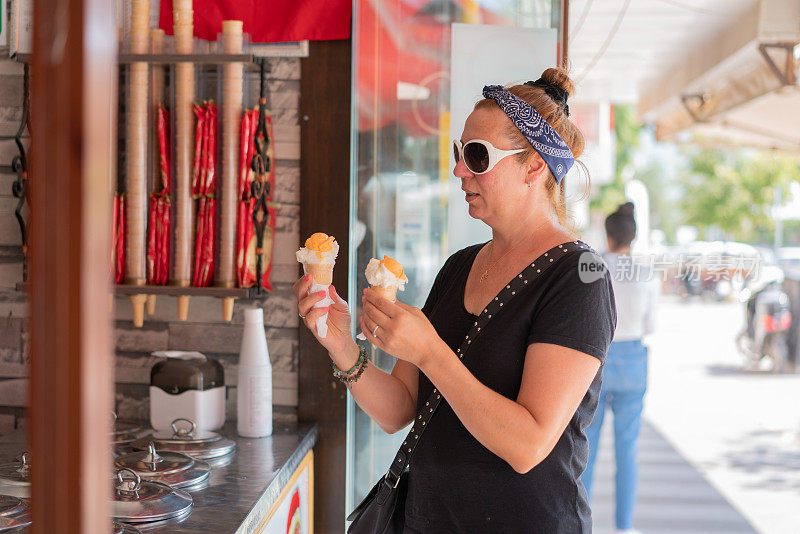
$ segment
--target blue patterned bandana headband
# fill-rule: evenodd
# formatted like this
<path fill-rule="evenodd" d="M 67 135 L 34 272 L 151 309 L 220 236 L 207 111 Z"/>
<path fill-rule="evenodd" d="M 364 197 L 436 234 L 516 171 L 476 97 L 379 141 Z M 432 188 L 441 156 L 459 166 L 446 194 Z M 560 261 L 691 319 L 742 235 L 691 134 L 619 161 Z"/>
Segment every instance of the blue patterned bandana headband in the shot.
<path fill-rule="evenodd" d="M 535 108 L 500 85 L 490 85 L 483 88 L 483 96 L 495 101 L 506 114 L 539 154 L 548 166 L 558 183 L 562 180 L 574 163 L 574 157 L 570 149 L 553 128 L 535 109 Z"/>

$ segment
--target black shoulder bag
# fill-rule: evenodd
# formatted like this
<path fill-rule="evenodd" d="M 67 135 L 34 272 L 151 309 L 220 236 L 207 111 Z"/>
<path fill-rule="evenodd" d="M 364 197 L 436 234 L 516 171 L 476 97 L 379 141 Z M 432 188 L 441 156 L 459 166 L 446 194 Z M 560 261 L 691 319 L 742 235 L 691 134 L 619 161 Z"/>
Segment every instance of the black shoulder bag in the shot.
<path fill-rule="evenodd" d="M 387 472 L 376 484 L 362 501 L 346 519 L 352 522 L 347 530 L 348 534 L 402 534 L 405 524 L 405 504 L 408 487 L 408 467 L 412 454 L 441 400 L 441 394 L 437 389 L 433 389 L 422 410 L 415 419 L 411 429 L 397 453 Z M 503 306 L 565 253 L 571 250 L 592 250 L 580 240 L 566 243 L 557 245 L 540 256 L 502 289 L 477 318 L 457 351 L 457 355 L 462 359 L 472 343 L 493 317 L 502 310 Z"/>

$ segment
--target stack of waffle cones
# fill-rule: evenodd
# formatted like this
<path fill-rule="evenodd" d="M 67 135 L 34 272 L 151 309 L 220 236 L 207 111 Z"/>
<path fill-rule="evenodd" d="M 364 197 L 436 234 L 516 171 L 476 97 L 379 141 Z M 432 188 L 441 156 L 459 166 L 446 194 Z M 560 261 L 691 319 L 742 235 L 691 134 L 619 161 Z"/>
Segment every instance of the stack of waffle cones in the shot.
<path fill-rule="evenodd" d="M 145 263 L 147 195 L 147 162 L 148 112 L 147 108 L 149 81 L 148 76 L 148 65 L 144 63 L 132 63 L 130 67 L 126 124 L 126 182 L 127 206 L 126 271 L 129 284 L 144 285 L 146 276 Z"/>
<path fill-rule="evenodd" d="M 146 275 L 145 265 L 147 181 L 147 122 L 148 114 L 147 107 L 149 84 L 147 63 L 134 63 L 130 65 L 126 123 L 127 127 L 126 184 L 127 203 L 126 272 L 128 283 L 140 285 L 145 283 Z M 131 20 L 130 45 L 132 53 L 143 54 L 148 52 L 150 0 L 131 0 Z"/>
<path fill-rule="evenodd" d="M 240 144 L 240 119 L 242 112 L 243 78 L 243 64 L 236 63 L 223 65 L 222 130 L 222 160 L 220 236 L 220 255 L 217 284 L 226 287 L 233 287 L 236 282 L 235 258 L 236 244 L 236 223 L 238 200 L 237 194 L 238 184 Z M 243 43 L 243 21 L 227 20 L 222 22 L 222 30 L 223 51 L 227 54 L 241 54 Z"/>
<path fill-rule="evenodd" d="M 135 54 L 143 54 L 147 53 L 149 36 L 149 22 L 150 0 L 131 0 L 131 22 L 129 39 L 130 51 Z"/>
<path fill-rule="evenodd" d="M 174 271 L 173 284 L 185 287 L 190 283 L 191 270 L 192 226 L 194 217 L 191 190 L 191 176 L 193 160 L 192 148 L 193 134 L 194 66 L 190 63 L 183 62 L 175 64 L 175 103 L 174 107 L 175 125 L 175 167 L 176 225 L 174 256 Z M 193 50 L 193 17 L 192 0 L 173 0 L 173 25 L 175 52 L 179 54 L 191 54 Z M 184 320 L 188 317 L 188 296 L 179 296 L 178 301 L 178 311 L 179 319 Z"/>
<path fill-rule="evenodd" d="M 147 206 L 147 159 L 149 71 L 147 63 L 132 63 L 129 68 L 126 128 L 126 167 L 127 219 L 125 223 L 127 232 L 126 239 L 126 283 L 136 285 L 143 285 L 146 281 L 146 228 Z M 150 0 L 131 0 L 130 52 L 136 54 L 146 54 L 148 50 Z M 146 295 L 138 294 L 130 297 L 133 307 L 134 326 L 142 327 Z"/>
<path fill-rule="evenodd" d="M 193 48 L 193 17 L 192 0 L 173 0 L 173 30 L 175 41 L 175 49 L 176 53 L 185 54 L 191 53 Z"/>

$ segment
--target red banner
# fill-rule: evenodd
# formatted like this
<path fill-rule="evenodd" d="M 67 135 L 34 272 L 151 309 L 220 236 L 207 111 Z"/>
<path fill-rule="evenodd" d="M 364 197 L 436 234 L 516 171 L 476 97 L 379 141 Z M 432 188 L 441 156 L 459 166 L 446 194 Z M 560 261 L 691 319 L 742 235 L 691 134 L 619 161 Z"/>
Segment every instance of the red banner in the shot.
<path fill-rule="evenodd" d="M 214 41 L 222 30 L 222 20 L 242 20 L 245 34 L 249 34 L 253 43 L 289 42 L 307 40 L 325 40 L 346 39 L 350 36 L 352 0 L 193 0 L 193 12 L 194 34 L 198 38 Z M 169 35 L 173 35 L 173 0 L 162 0 L 160 6 L 159 27 Z"/>

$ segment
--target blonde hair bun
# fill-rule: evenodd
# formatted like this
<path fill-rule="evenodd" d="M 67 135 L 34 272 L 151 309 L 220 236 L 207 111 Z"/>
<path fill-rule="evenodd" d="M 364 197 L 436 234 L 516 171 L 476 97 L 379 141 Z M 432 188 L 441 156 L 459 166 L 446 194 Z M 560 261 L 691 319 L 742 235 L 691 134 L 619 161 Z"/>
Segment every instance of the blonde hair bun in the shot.
<path fill-rule="evenodd" d="M 542 73 L 541 78 L 547 82 L 566 91 L 570 97 L 574 92 L 574 85 L 570 78 L 566 69 L 562 68 L 548 68 Z"/>

